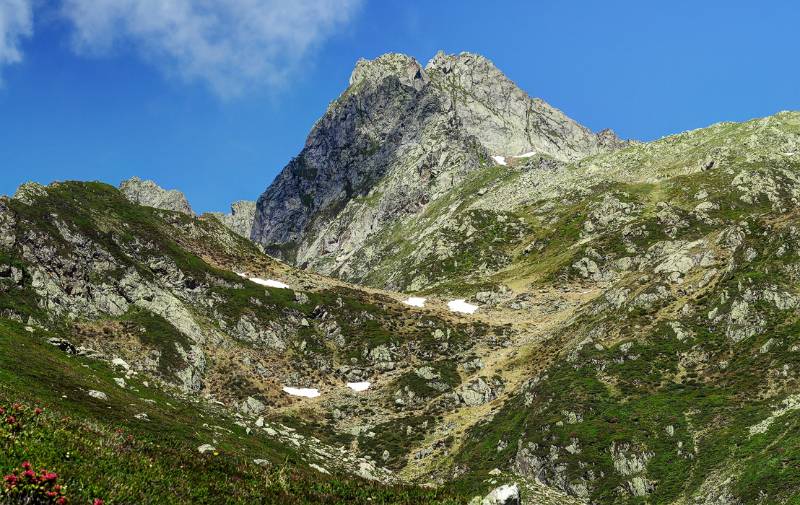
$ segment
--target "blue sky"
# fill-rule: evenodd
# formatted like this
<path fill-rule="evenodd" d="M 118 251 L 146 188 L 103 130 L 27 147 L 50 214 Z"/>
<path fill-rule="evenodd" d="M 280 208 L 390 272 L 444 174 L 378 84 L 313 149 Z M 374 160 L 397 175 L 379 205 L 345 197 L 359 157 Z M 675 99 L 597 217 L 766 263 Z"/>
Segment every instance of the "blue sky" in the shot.
<path fill-rule="evenodd" d="M 11 194 L 22 181 L 101 180 L 114 184 L 133 175 L 153 179 L 163 186 L 183 190 L 197 211 L 225 210 L 234 199 L 256 199 L 292 156 L 298 154 L 313 123 L 343 90 L 357 58 L 373 58 L 385 52 L 405 52 L 425 63 L 440 49 L 450 52 L 471 51 L 485 55 L 532 96 L 539 96 L 593 130 L 611 127 L 624 137 L 645 140 L 726 120 L 742 120 L 800 107 L 800 39 L 795 35 L 800 17 L 800 2 L 688 1 L 655 2 L 407 0 L 218 0 L 203 13 L 189 0 L 0 0 L 0 193 Z"/>

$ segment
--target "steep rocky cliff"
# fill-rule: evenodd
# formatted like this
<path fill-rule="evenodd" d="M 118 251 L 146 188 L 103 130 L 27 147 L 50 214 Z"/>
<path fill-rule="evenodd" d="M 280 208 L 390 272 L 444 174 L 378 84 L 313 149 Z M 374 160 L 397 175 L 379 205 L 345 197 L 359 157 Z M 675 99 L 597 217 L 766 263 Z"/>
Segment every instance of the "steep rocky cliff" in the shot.
<path fill-rule="evenodd" d="M 613 134 L 595 135 L 543 101 L 530 98 L 482 56 L 466 53 L 455 56 L 439 54 L 424 68 L 411 57 L 391 53 L 371 61 L 359 60 L 352 74 L 349 87 L 328 109 L 312 130 L 301 153 L 294 158 L 259 199 L 252 236 L 272 254 L 310 268 L 346 278 L 353 265 L 350 259 L 376 237 L 388 235 L 397 223 L 413 219 L 474 172 L 516 156 L 542 156 L 558 161 L 575 160 L 619 145 Z"/>

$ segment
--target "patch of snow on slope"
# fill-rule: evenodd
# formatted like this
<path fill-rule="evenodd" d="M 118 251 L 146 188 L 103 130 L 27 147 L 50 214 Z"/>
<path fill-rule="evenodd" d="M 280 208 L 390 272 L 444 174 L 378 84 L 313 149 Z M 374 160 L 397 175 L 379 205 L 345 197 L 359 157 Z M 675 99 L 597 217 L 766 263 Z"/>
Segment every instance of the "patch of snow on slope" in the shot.
<path fill-rule="evenodd" d="M 288 285 L 279 281 L 269 279 L 253 278 L 248 279 L 257 284 L 270 287 L 284 289 L 289 289 Z"/>
<path fill-rule="evenodd" d="M 448 307 L 452 312 L 456 312 L 469 314 L 473 314 L 478 308 L 478 306 L 467 303 L 464 299 L 457 299 L 452 301 L 448 302 Z"/>
<path fill-rule="evenodd" d="M 503 504 L 508 503 L 519 503 L 519 489 L 517 484 L 506 484 L 495 489 L 488 495 L 484 499 L 481 503 Z"/>
<path fill-rule="evenodd" d="M 318 389 L 310 388 L 301 388 L 287 387 L 283 387 L 283 391 L 290 395 L 310 398 L 314 398 L 320 396 L 320 393 Z"/>
<path fill-rule="evenodd" d="M 496 156 L 491 156 L 495 163 L 496 163 L 503 166 L 508 165 L 504 156 L 494 155 Z"/>
<path fill-rule="evenodd" d="M 358 392 L 362 392 L 366 390 L 370 387 L 371 383 L 369 382 L 350 382 L 346 384 L 348 385 L 347 386 L 354 391 Z"/>
<path fill-rule="evenodd" d="M 527 152 L 516 156 L 513 157 L 515 158 L 527 158 L 532 157 L 536 155 L 536 152 L 532 151 L 531 152 Z"/>
<path fill-rule="evenodd" d="M 409 297 L 408 299 L 403 302 L 407 305 L 415 307 L 424 307 L 426 300 L 426 298 L 418 297 Z"/>

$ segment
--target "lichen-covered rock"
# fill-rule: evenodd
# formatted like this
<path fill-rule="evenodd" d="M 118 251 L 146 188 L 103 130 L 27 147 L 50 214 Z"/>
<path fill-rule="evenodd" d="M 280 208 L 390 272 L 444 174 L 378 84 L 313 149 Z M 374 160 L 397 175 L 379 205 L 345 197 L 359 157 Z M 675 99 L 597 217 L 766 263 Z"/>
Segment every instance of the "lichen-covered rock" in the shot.
<path fill-rule="evenodd" d="M 620 444 L 612 443 L 610 450 L 615 470 L 620 474 L 627 479 L 624 485 L 625 489 L 632 495 L 636 497 L 641 497 L 650 494 L 655 488 L 654 483 L 646 476 L 647 463 L 655 455 L 651 452 L 633 447 L 629 444 L 625 443 Z"/>
<path fill-rule="evenodd" d="M 492 401 L 497 397 L 498 391 L 502 389 L 502 383 L 491 384 L 482 378 L 478 378 L 473 381 L 460 387 L 457 393 L 459 400 L 464 404 L 468 406 L 477 406 Z"/>
<path fill-rule="evenodd" d="M 256 202 L 243 200 L 236 202 L 231 205 L 231 211 L 228 215 L 218 212 L 210 213 L 220 220 L 225 225 L 240 236 L 250 239 L 254 218 L 255 220 Z"/>
<path fill-rule="evenodd" d="M 267 407 L 259 400 L 253 397 L 249 396 L 240 404 L 239 409 L 243 414 L 251 416 L 255 416 L 263 412 Z"/>
<path fill-rule="evenodd" d="M 131 201 L 137 204 L 156 208 L 164 210 L 179 212 L 190 215 L 194 214 L 184 194 L 176 189 L 166 190 L 150 180 L 143 180 L 135 176 L 122 182 L 119 187 L 120 191 Z"/>
<path fill-rule="evenodd" d="M 46 188 L 41 184 L 34 182 L 28 182 L 19 186 L 12 198 L 28 205 L 32 205 L 39 198 L 46 195 Z"/>
<path fill-rule="evenodd" d="M 511 81 L 486 58 L 477 54 L 467 53 L 448 55 L 441 51 L 426 65 L 426 70 L 431 77 L 431 83 L 445 95 L 445 107 L 453 111 L 460 121 L 464 131 L 478 139 L 492 154 L 511 156 L 534 152 L 548 155 L 561 160 L 575 159 L 602 150 L 600 138 L 540 99 L 531 98 Z M 602 144 L 612 142 L 613 132 L 605 131 Z"/>
<path fill-rule="evenodd" d="M 2 197 L 0 200 L 0 250 L 11 248 L 16 242 L 15 231 L 15 226 L 16 220 L 13 213 L 8 206 L 6 197 Z"/>

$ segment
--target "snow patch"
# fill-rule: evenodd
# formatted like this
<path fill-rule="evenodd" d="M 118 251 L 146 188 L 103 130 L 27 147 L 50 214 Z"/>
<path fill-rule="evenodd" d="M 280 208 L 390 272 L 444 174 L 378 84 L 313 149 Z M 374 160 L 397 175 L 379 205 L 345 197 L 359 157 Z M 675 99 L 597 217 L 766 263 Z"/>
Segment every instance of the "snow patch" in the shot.
<path fill-rule="evenodd" d="M 314 388 L 301 388 L 287 387 L 283 387 L 283 391 L 288 394 L 293 396 L 297 396 L 310 398 L 314 398 L 320 396 L 319 390 Z"/>
<path fill-rule="evenodd" d="M 408 299 L 403 302 L 407 305 L 415 307 L 424 307 L 426 300 L 426 298 L 418 297 L 409 297 Z"/>
<path fill-rule="evenodd" d="M 496 156 L 492 156 L 493 161 L 497 164 L 499 165 L 506 166 L 507 164 L 506 160 L 504 156 L 494 155 Z"/>
<path fill-rule="evenodd" d="M 515 156 L 513 157 L 515 158 L 527 158 L 535 156 L 537 153 L 533 151 L 529 152 L 528 152 Z"/>
<path fill-rule="evenodd" d="M 519 499 L 519 487 L 515 484 L 506 484 L 494 489 L 483 501 L 483 503 L 495 503 L 499 504 L 510 503 L 516 503 Z"/>
<path fill-rule="evenodd" d="M 270 279 L 250 278 L 249 280 L 257 284 L 270 287 L 284 289 L 289 289 L 288 285 L 282 282 Z"/>
<path fill-rule="evenodd" d="M 464 299 L 457 299 L 452 301 L 448 302 L 448 307 L 452 312 L 456 312 L 469 314 L 473 314 L 478 308 L 478 306 L 467 303 Z"/>
<path fill-rule="evenodd" d="M 371 383 L 369 382 L 350 382 L 348 383 L 347 384 L 347 388 L 348 387 L 354 391 L 358 392 L 362 392 L 367 390 L 371 385 Z"/>

